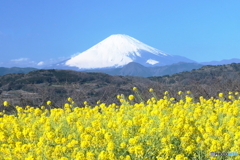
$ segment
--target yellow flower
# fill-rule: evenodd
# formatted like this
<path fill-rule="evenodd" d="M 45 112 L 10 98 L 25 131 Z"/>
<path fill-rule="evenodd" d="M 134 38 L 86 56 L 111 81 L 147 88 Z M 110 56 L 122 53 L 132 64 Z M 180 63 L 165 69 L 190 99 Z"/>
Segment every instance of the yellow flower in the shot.
<path fill-rule="evenodd" d="M 112 133 L 107 132 L 106 134 L 105 132 L 104 138 L 107 140 L 111 140 L 112 138 Z"/>
<path fill-rule="evenodd" d="M 164 94 L 165 95 L 169 94 L 169 92 L 167 91 L 165 91 Z"/>
<path fill-rule="evenodd" d="M 61 140 L 61 143 L 65 144 L 67 142 L 67 138 L 63 137 Z"/>
<path fill-rule="evenodd" d="M 132 147 L 128 147 L 129 154 L 130 152 L 131 154 L 135 152 L 135 147 L 133 145 Z"/>
<path fill-rule="evenodd" d="M 33 155 L 29 154 L 27 158 L 24 159 L 26 160 L 35 160 L 36 159 Z"/>
<path fill-rule="evenodd" d="M 185 93 L 190 94 L 191 94 L 191 91 L 188 91 Z"/>
<path fill-rule="evenodd" d="M 219 93 L 218 95 L 221 99 L 224 95 L 223 93 Z"/>
<path fill-rule="evenodd" d="M 193 152 L 195 148 L 193 145 L 189 145 L 189 147 L 188 145 L 186 149 L 185 147 L 185 151 L 188 153 L 193 153 Z"/>
<path fill-rule="evenodd" d="M 188 158 L 183 155 L 185 154 L 178 154 L 177 156 L 176 154 L 175 160 L 186 160 Z"/>
<path fill-rule="evenodd" d="M 196 142 L 199 143 L 201 142 L 201 137 L 198 136 L 196 139 Z"/>
<path fill-rule="evenodd" d="M 150 87 L 149 92 L 153 92 L 153 89 L 151 88 Z"/>
<path fill-rule="evenodd" d="M 115 147 L 115 146 L 114 142 L 110 141 L 107 146 L 107 151 L 113 151 Z"/>
<path fill-rule="evenodd" d="M 90 141 L 88 141 L 84 140 L 85 141 L 82 141 L 80 146 L 82 147 L 80 148 L 86 148 L 90 146 L 91 145 Z"/>
<path fill-rule="evenodd" d="M 162 144 L 167 144 L 167 138 L 163 137 L 161 140 Z"/>
<path fill-rule="evenodd" d="M 182 93 L 182 91 L 180 91 L 179 90 L 178 95 L 181 95 Z"/>
<path fill-rule="evenodd" d="M 100 104 L 102 102 L 99 100 L 98 99 L 97 104 Z"/>
<path fill-rule="evenodd" d="M 105 159 L 114 160 L 146 159 L 171 160 L 184 160 L 196 157 L 201 157 L 197 151 L 202 150 L 208 152 L 221 150 L 235 152 L 240 151 L 240 129 L 238 117 L 240 113 L 238 95 L 234 92 L 225 96 L 232 96 L 233 100 L 224 100 L 223 93 L 219 93 L 219 98 L 204 99 L 201 95 L 198 102 L 194 102 L 193 95 L 179 92 L 181 99 L 177 103 L 167 92 L 163 99 L 157 100 L 153 97 L 141 103 L 131 103 L 132 107 L 128 107 L 129 100 L 134 100 L 135 95 L 130 95 L 126 97 L 120 94 L 117 99 L 122 101 L 121 105 L 114 103 L 107 105 L 104 103 L 94 106 L 71 109 L 71 105 L 75 106 L 72 99 L 68 99 L 67 103 L 62 105 L 66 108 L 46 109 L 45 107 L 35 108 L 30 106 L 22 107 L 16 106 L 16 115 L 4 114 L 5 110 L 1 111 L 3 115 L 0 119 L 0 153 L 7 159 L 34 159 L 38 160 L 43 159 L 66 159 L 91 160 L 97 159 L 101 160 Z M 51 108 L 51 103 L 45 105 L 46 107 Z M 150 87 L 149 92 L 153 91 Z M 4 106 L 10 105 L 6 103 Z M 172 144 L 172 141 L 177 143 Z"/>
<path fill-rule="evenodd" d="M 46 103 L 47 105 L 51 105 L 53 103 L 51 101 L 47 101 Z"/>
<path fill-rule="evenodd" d="M 126 148 L 127 146 L 128 145 L 124 142 L 123 141 L 120 145 L 120 148 Z"/>
<path fill-rule="evenodd" d="M 122 133 L 123 138 L 124 137 L 127 137 L 129 134 L 127 130 L 124 130 Z"/>
<path fill-rule="evenodd" d="M 99 155 L 98 154 L 98 159 L 103 160 L 108 159 L 108 155 L 106 151 L 101 151 Z"/>
<path fill-rule="evenodd" d="M 68 97 L 67 101 L 72 102 L 73 101 L 71 97 Z"/>
<path fill-rule="evenodd" d="M 81 150 L 79 153 L 78 151 L 75 158 L 81 160 L 81 159 L 85 159 L 85 156 L 83 152 Z"/>
<path fill-rule="evenodd" d="M 4 101 L 3 104 L 6 108 L 7 107 L 9 106 L 9 102 L 8 101 Z"/>
<path fill-rule="evenodd" d="M 116 97 L 117 99 L 121 99 L 121 95 L 117 95 Z"/>
<path fill-rule="evenodd" d="M 163 99 L 166 100 L 169 98 L 166 96 L 164 96 Z"/>
<path fill-rule="evenodd" d="M 186 102 L 189 103 L 193 101 L 193 99 L 191 97 L 187 96 L 186 97 Z"/>
<path fill-rule="evenodd" d="M 139 137 L 133 137 L 135 138 L 130 138 L 129 141 L 130 144 L 133 145 L 137 144 L 138 142 Z"/>
<path fill-rule="evenodd" d="M 86 101 L 84 101 L 84 105 L 88 105 L 88 102 Z"/>
<path fill-rule="evenodd" d="M 229 95 L 228 98 L 232 100 L 233 99 L 235 98 L 231 95 Z"/>
<path fill-rule="evenodd" d="M 66 103 L 64 104 L 64 108 L 70 108 L 70 104 Z"/>
<path fill-rule="evenodd" d="M 137 91 L 137 87 L 133 87 L 132 91 L 133 89 L 133 91 Z"/>
<path fill-rule="evenodd" d="M 134 95 L 129 95 L 128 99 L 131 101 L 134 100 Z"/>
<path fill-rule="evenodd" d="M 124 99 L 120 99 L 121 104 L 122 103 L 126 101 Z"/>
<path fill-rule="evenodd" d="M 93 152 L 89 151 L 88 151 L 86 155 L 86 159 L 89 160 L 94 160 L 95 158 L 95 156 Z"/>
<path fill-rule="evenodd" d="M 136 147 L 135 145 L 135 154 L 138 156 L 142 156 L 144 154 L 144 150 L 142 146 L 141 145 L 137 145 Z"/>
<path fill-rule="evenodd" d="M 125 160 L 131 160 L 131 159 L 130 155 L 126 155 Z"/>

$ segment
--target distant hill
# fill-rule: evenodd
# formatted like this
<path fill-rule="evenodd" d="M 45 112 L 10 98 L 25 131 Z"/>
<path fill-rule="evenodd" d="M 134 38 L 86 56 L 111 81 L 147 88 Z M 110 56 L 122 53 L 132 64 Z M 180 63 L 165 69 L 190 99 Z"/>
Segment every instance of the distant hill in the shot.
<path fill-rule="evenodd" d="M 12 73 L 27 73 L 31 71 L 38 70 L 35 68 L 24 68 L 14 67 L 10 68 L 0 67 L 0 76 L 3 75 L 9 74 Z"/>
<path fill-rule="evenodd" d="M 103 73 L 90 73 L 68 70 L 57 70 L 53 69 L 49 70 L 38 70 L 27 73 L 9 74 L 0 76 L 0 100 L 9 100 L 12 105 L 26 106 L 24 105 L 38 106 L 45 105 L 47 100 L 53 100 L 53 107 L 63 107 L 60 105 L 66 103 L 66 97 L 72 97 L 79 106 L 83 106 L 83 102 L 87 101 L 94 106 L 99 99 L 106 104 L 115 103 L 119 103 L 116 98 L 117 94 L 122 94 L 126 95 L 133 94 L 132 87 L 138 87 L 139 93 L 143 98 L 145 100 L 153 95 L 147 91 L 149 88 L 153 88 L 158 98 L 162 98 L 164 91 L 169 90 L 169 97 L 175 97 L 178 101 L 181 97 L 176 93 L 179 91 L 185 91 L 190 90 L 195 97 L 203 96 L 204 98 L 216 97 L 219 92 L 238 91 L 240 90 L 240 63 L 233 63 L 228 65 L 210 66 L 204 66 L 200 68 L 171 75 L 148 77 L 149 78 L 130 76 L 113 76 Z M 135 64 L 128 64 L 133 67 L 142 67 Z M 128 70 L 129 74 L 133 72 Z M 139 72 L 136 68 L 135 72 Z M 136 103 L 140 101 L 136 99 Z"/>
<path fill-rule="evenodd" d="M 170 75 L 181 72 L 186 71 L 190 71 L 193 69 L 198 69 L 202 67 L 203 66 L 202 64 L 194 63 L 189 63 L 181 62 L 170 65 L 162 66 L 150 67 L 146 67 L 138 63 L 134 62 L 131 62 L 121 68 L 107 69 L 101 69 L 89 70 L 85 70 L 85 72 L 97 72 L 106 73 L 110 75 L 133 76 L 146 77 L 157 76 Z"/>
<path fill-rule="evenodd" d="M 236 91 L 239 92 L 240 88 L 240 63 L 231 63 L 233 64 L 224 65 L 220 65 L 214 66 L 210 65 L 204 66 L 199 69 L 195 69 L 191 71 L 182 72 L 180 73 L 174 74 L 170 76 L 168 75 L 160 77 L 150 77 L 148 78 L 152 80 L 165 85 L 165 86 L 169 86 L 169 90 L 174 90 L 174 88 L 178 90 L 182 90 L 184 88 L 189 90 L 193 90 L 196 93 L 195 96 L 206 96 L 208 97 L 213 96 L 220 92 Z"/>
<path fill-rule="evenodd" d="M 96 72 L 105 73 L 111 75 L 131 76 L 147 77 L 156 76 L 170 75 L 181 72 L 186 71 L 190 71 L 193 69 L 197 69 L 203 66 L 202 64 L 194 63 L 189 63 L 181 62 L 170 65 L 162 66 L 150 67 L 146 67 L 138 63 L 134 62 L 130 62 L 130 63 L 120 68 L 104 69 L 100 69 L 86 70 L 83 72 Z M 10 68 L 0 67 L 0 76 L 3 75 L 13 73 L 27 73 L 31 71 L 37 70 L 39 69 L 33 68 L 24 68 L 14 67 Z"/>
<path fill-rule="evenodd" d="M 199 64 L 208 65 L 221 65 L 235 63 L 240 63 L 240 59 L 234 58 L 232 59 L 226 59 L 219 61 L 214 61 L 206 62 L 202 62 Z"/>
<path fill-rule="evenodd" d="M 198 69 L 204 66 L 202 64 L 194 63 L 190 63 L 180 62 L 178 63 L 177 63 L 170 65 L 159 67 L 155 67 L 151 68 L 152 70 L 152 74 L 153 72 L 152 76 L 158 76 L 171 75 L 177 73 L 183 72 L 186 71 L 190 71 L 194 69 Z"/>
<path fill-rule="evenodd" d="M 170 84 L 177 83 L 181 83 L 187 85 L 193 83 L 191 82 L 195 82 L 201 84 L 206 84 L 210 85 L 213 83 L 213 79 L 215 81 L 224 82 L 230 79 L 234 81 L 239 81 L 240 73 L 240 63 L 231 63 L 233 64 L 223 65 L 215 65 L 217 66 L 212 65 L 208 65 L 204 66 L 199 69 L 195 69 L 191 71 L 187 71 L 179 73 L 172 75 L 171 76 L 167 75 L 160 77 L 150 77 L 151 80 L 156 80 L 161 82 Z"/>

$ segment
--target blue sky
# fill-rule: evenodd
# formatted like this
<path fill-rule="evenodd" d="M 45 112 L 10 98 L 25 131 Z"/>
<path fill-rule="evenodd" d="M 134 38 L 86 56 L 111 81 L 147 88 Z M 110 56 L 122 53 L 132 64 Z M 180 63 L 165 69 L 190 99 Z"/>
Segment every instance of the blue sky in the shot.
<path fill-rule="evenodd" d="M 139 40 L 166 53 L 174 55 L 181 55 L 199 62 L 236 58 L 240 58 L 240 14 L 239 10 L 240 4 L 239 0 L 176 0 L 148 0 L 133 0 L 127 1 L 103 0 L 99 1 L 95 0 L 20 0 L 0 0 L 0 61 L 7 61 L 15 59 L 27 58 L 36 61 L 45 61 L 50 59 L 65 58 L 77 53 L 82 52 L 104 39 L 113 34 L 126 34 Z"/>

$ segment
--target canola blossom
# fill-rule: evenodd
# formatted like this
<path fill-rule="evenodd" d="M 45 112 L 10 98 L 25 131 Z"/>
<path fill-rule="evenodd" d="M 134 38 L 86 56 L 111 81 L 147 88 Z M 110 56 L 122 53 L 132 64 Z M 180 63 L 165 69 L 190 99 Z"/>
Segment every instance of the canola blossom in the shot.
<path fill-rule="evenodd" d="M 8 101 L 4 101 L 3 104 L 4 107 L 8 107 L 9 106 L 9 102 Z"/>
<path fill-rule="evenodd" d="M 114 103 L 109 105 L 98 101 L 95 106 L 90 106 L 86 100 L 83 105 L 78 107 L 70 96 L 67 103 L 63 104 L 63 108 L 54 108 L 50 109 L 44 106 L 37 108 L 28 106 L 24 108 L 17 106 L 15 107 L 17 111 L 15 115 L 7 115 L 2 111 L 0 119 L 0 159 L 13 159 L 40 160 L 44 159 L 77 160 L 147 160 L 155 159 L 160 160 L 215 159 L 240 159 L 240 156 L 220 156 L 210 157 L 211 152 L 223 153 L 230 152 L 240 153 L 240 124 L 239 113 L 240 101 L 237 93 L 229 93 L 224 100 L 224 93 L 219 94 L 219 98 L 214 98 L 206 99 L 200 96 L 196 103 L 189 90 L 181 100 L 177 101 L 173 97 L 169 97 L 169 92 L 165 91 L 163 99 L 158 99 L 153 97 L 144 102 L 136 103 L 134 95 L 130 95 L 126 97 L 123 95 L 118 95 L 116 100 L 122 102 L 119 106 Z M 11 105 L 5 100 L 4 103 L 5 108 Z M 178 92 L 179 96 L 183 96 L 184 92 Z M 52 101 L 47 101 L 46 105 L 51 105 Z M 153 88 L 148 91 L 153 92 Z M 137 88 L 132 89 L 137 91 Z"/>
<path fill-rule="evenodd" d="M 47 101 L 46 103 L 47 105 L 51 105 L 53 103 L 51 101 Z"/>

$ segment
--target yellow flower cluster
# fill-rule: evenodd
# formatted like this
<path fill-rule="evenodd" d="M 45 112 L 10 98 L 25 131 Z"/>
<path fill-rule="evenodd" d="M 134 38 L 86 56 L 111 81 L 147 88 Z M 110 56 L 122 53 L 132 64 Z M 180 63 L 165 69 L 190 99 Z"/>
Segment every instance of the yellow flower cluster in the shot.
<path fill-rule="evenodd" d="M 107 105 L 98 101 L 96 107 L 89 107 L 88 103 L 84 101 L 84 108 L 77 107 L 71 97 L 67 99 L 69 103 L 64 104 L 64 108 L 47 109 L 43 106 L 40 108 L 34 108 L 29 106 L 24 109 L 16 105 L 17 115 L 11 115 L 4 114 L 0 119 L 0 159 L 13 159 L 40 160 L 44 159 L 81 160 L 144 160 L 151 159 L 164 160 L 168 159 L 172 160 L 203 159 L 218 159 L 223 157 L 211 157 L 209 152 L 235 152 L 240 153 L 240 124 L 239 113 L 240 101 L 237 94 L 229 94 L 235 97 L 225 101 L 220 99 L 225 95 L 219 94 L 219 99 L 212 98 L 208 99 L 200 97 L 198 102 L 194 102 L 193 98 L 189 95 L 190 91 L 178 102 L 169 96 L 169 92 L 165 91 L 162 99 L 151 98 L 145 102 L 137 103 L 131 103 L 134 99 L 133 94 L 125 98 L 124 94 L 116 97 L 122 102 L 119 107 L 115 103 Z M 229 156 L 223 158 L 230 159 L 240 159 L 240 156 Z M 9 106 L 8 102 L 4 101 L 4 106 Z M 51 105 L 52 101 L 47 101 L 46 105 Z M 183 92 L 178 92 L 179 96 L 183 96 Z M 132 89 L 137 91 L 137 87 Z M 153 92 L 153 88 L 148 91 Z"/>

